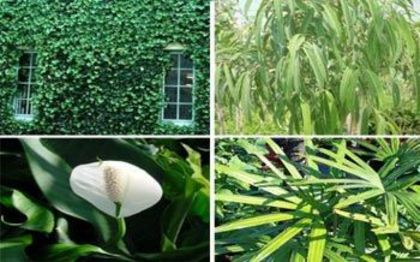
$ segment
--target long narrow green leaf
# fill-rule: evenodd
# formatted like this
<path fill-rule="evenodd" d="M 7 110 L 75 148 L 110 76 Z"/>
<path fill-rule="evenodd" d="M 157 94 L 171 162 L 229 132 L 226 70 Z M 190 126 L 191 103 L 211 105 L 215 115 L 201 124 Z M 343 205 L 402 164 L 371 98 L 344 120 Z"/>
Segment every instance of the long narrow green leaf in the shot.
<path fill-rule="evenodd" d="M 358 164 L 364 171 L 369 173 L 372 177 L 372 178 L 376 180 L 377 184 L 378 186 L 379 184 L 381 188 L 383 188 L 382 186 L 380 177 L 374 169 L 366 162 L 350 150 L 346 149 L 346 155 L 350 157 L 354 162 Z M 338 147 L 342 147 L 344 145 L 337 145 Z"/>
<path fill-rule="evenodd" d="M 322 184 L 326 185 L 331 184 L 357 184 L 361 186 L 359 187 L 368 186 L 373 186 L 368 182 L 363 180 L 357 179 L 317 179 L 312 178 L 308 179 L 304 179 L 289 183 L 292 185 L 303 185 L 318 184 Z"/>
<path fill-rule="evenodd" d="M 376 99 L 376 104 L 379 110 L 383 109 L 386 101 L 385 96 L 385 92 L 383 84 L 379 78 L 377 74 L 370 70 L 366 70 L 366 75 L 367 87 L 368 87 L 372 97 Z"/>
<path fill-rule="evenodd" d="M 250 261 L 253 262 L 257 262 L 262 261 L 269 256 L 283 245 L 286 243 L 298 234 L 313 221 L 309 218 L 305 218 L 292 225 L 286 229 L 276 237 L 273 239 L 258 252 Z"/>
<path fill-rule="evenodd" d="M 377 235 L 378 242 L 381 249 L 385 257 L 389 257 L 390 256 L 392 251 L 390 242 L 389 241 L 389 237 L 385 235 Z"/>
<path fill-rule="evenodd" d="M 310 105 L 308 103 L 302 102 L 301 105 L 302 116 L 303 122 L 303 129 L 304 135 L 309 135 L 313 134 L 313 127 L 311 113 Z"/>
<path fill-rule="evenodd" d="M 260 248 L 261 245 L 257 244 L 240 244 L 221 246 L 217 246 L 215 249 L 215 255 L 230 254 L 247 252 L 248 250 L 252 250 L 258 248 Z"/>
<path fill-rule="evenodd" d="M 340 90 L 339 95 L 340 101 L 345 109 L 347 113 L 354 112 L 355 109 L 357 96 L 356 95 L 356 89 L 358 82 L 358 73 L 357 71 L 350 68 L 346 68 L 346 70 L 344 71 L 340 86 Z"/>
<path fill-rule="evenodd" d="M 304 50 L 306 54 L 316 78 L 318 85 L 320 89 L 324 88 L 325 83 L 327 79 L 326 67 L 325 66 L 322 55 L 322 52 L 319 47 L 315 44 L 306 44 L 304 48 Z"/>
<path fill-rule="evenodd" d="M 290 194 L 290 192 L 280 187 L 276 186 L 266 186 L 260 185 L 265 181 L 263 177 L 257 176 L 244 171 L 228 167 L 228 166 L 217 164 L 216 169 L 219 173 L 224 174 L 239 180 L 247 184 L 255 186 L 265 191 L 297 204 L 301 202 L 301 199 L 298 197 Z"/>
<path fill-rule="evenodd" d="M 329 26 L 340 39 L 342 34 L 341 24 L 339 21 L 336 11 L 328 4 L 325 4 L 324 7 L 323 17 Z"/>
<path fill-rule="evenodd" d="M 305 257 L 305 256 L 300 253 L 301 252 L 296 251 L 294 252 L 293 252 L 291 260 L 291 262 L 306 262 Z"/>
<path fill-rule="evenodd" d="M 295 210 L 298 206 L 297 204 L 289 202 L 272 199 L 268 198 L 251 196 L 227 194 L 216 194 L 215 199 L 217 201 L 226 202 L 239 203 L 258 206 L 266 206 L 279 208 L 286 209 Z"/>
<path fill-rule="evenodd" d="M 244 7 L 244 12 L 247 16 L 249 11 L 249 10 L 254 1 L 252 0 L 246 0 Z"/>
<path fill-rule="evenodd" d="M 340 3 L 343 15 L 344 21 L 344 26 L 346 30 L 347 34 L 347 37 L 351 40 L 348 42 L 351 42 L 353 40 L 354 36 L 354 30 L 352 30 L 352 26 L 353 24 L 354 18 L 351 11 L 348 0 L 340 0 Z"/>
<path fill-rule="evenodd" d="M 321 220 L 318 220 L 313 224 L 311 232 L 309 236 L 309 247 L 307 261 L 310 262 L 321 262 L 323 261 L 324 251 L 326 243 L 327 234 L 327 230 L 324 224 Z"/>
<path fill-rule="evenodd" d="M 335 208 L 340 209 L 345 208 L 355 203 L 359 203 L 361 202 L 369 199 L 383 194 L 384 192 L 381 190 L 377 189 L 373 189 L 369 191 L 368 191 L 355 195 L 353 195 L 349 197 L 338 202 L 334 207 Z"/>
<path fill-rule="evenodd" d="M 364 214 L 357 213 L 353 213 L 337 209 L 334 209 L 334 213 L 339 215 L 353 220 L 365 222 L 370 224 L 373 226 L 377 226 L 382 227 L 385 225 L 382 220 L 373 216 Z"/>
<path fill-rule="evenodd" d="M 326 159 L 321 157 L 315 156 L 311 156 L 311 159 L 316 162 L 335 168 L 354 175 L 367 181 L 369 181 L 369 178 L 371 177 L 368 177 L 367 172 L 363 172 L 363 170 L 351 168 L 343 164 L 338 163 L 331 160 Z"/>
<path fill-rule="evenodd" d="M 413 219 L 415 221 L 420 224 L 420 202 L 418 202 L 418 198 L 412 197 L 409 193 L 405 192 L 395 192 L 394 194 L 407 211 L 408 213 Z"/>
<path fill-rule="evenodd" d="M 236 230 L 263 225 L 266 224 L 278 222 L 283 221 L 291 220 L 295 218 L 295 215 L 291 214 L 283 213 L 278 213 L 276 214 L 262 215 L 238 220 L 219 226 L 215 228 L 215 232 L 218 233 Z"/>
<path fill-rule="evenodd" d="M 381 180 L 378 174 L 370 166 L 357 156 L 348 149 L 343 148 L 345 154 L 351 158 L 355 162 L 340 157 L 342 163 L 339 163 L 316 156 L 311 157 L 313 161 L 319 162 L 357 176 L 362 179 L 367 180 L 378 188 L 383 190 L 383 185 Z M 320 149 L 319 151 L 329 156 L 334 159 L 339 156 L 337 154 L 329 150 L 325 149 Z M 340 149 L 341 145 L 335 145 Z"/>
<path fill-rule="evenodd" d="M 283 150 L 271 139 L 268 139 L 268 138 L 264 140 L 270 147 L 274 152 L 280 156 L 280 160 L 281 160 L 283 164 L 289 172 L 292 177 L 296 179 L 301 179 L 302 177 L 298 170 L 297 169 L 290 161 L 287 157 Z"/>
<path fill-rule="evenodd" d="M 387 222 L 388 226 L 393 227 L 391 228 L 398 227 L 398 209 L 397 200 L 395 196 L 390 193 L 387 193 L 385 196 L 385 205 L 387 216 Z"/>
<path fill-rule="evenodd" d="M 327 258 L 332 262 L 347 262 L 347 260 L 343 257 L 335 252 L 329 249 L 326 249 L 324 253 Z"/>
<path fill-rule="evenodd" d="M 291 38 L 289 42 L 288 47 L 290 53 L 289 54 L 287 65 L 287 72 L 286 77 L 288 89 L 292 91 L 298 91 L 301 89 L 300 64 L 299 53 L 298 53 L 305 40 L 304 36 L 300 35 L 296 35 Z"/>
<path fill-rule="evenodd" d="M 227 82 L 228 89 L 232 96 L 235 97 L 235 83 L 233 79 L 231 71 L 228 65 L 226 64 L 223 65 L 224 74 L 225 78 L 226 78 Z"/>
<path fill-rule="evenodd" d="M 355 221 L 354 224 L 354 244 L 356 252 L 360 255 L 364 254 L 365 252 L 365 231 L 366 231 L 365 227 L 365 223 L 359 221 Z"/>

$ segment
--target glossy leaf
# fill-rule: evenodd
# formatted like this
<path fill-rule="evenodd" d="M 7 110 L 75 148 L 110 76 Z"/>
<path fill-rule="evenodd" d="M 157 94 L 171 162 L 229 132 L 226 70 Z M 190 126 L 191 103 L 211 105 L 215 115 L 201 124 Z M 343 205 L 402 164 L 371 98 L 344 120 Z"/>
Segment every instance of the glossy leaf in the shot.
<path fill-rule="evenodd" d="M 17 190 L 4 188 L 1 188 L 0 202 L 4 205 L 8 207 L 17 209 L 20 212 L 26 217 L 26 221 L 18 223 L 14 223 L 13 221 L 8 221 L 7 217 L 2 216 L 2 222 L 3 222 L 11 226 L 16 226 L 21 227 L 25 229 L 48 233 L 51 233 L 54 227 L 54 216 L 52 212 L 42 205 L 38 203 L 21 192 Z"/>
<path fill-rule="evenodd" d="M 110 217 L 99 212 L 91 205 L 77 196 L 71 191 L 69 183 L 69 178 L 71 170 L 67 163 L 55 154 L 44 147 L 38 139 L 26 139 L 22 141 L 27 159 L 33 175 L 38 185 L 46 197 L 56 209 L 66 214 L 89 222 L 99 229 L 102 236 L 105 240 L 109 238 L 113 231 L 113 222 Z"/>

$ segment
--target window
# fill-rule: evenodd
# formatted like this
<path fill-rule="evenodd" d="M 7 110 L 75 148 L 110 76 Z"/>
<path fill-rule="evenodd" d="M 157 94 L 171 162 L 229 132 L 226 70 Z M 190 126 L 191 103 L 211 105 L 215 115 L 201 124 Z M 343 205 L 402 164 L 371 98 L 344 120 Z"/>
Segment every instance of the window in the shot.
<path fill-rule="evenodd" d="M 27 51 L 21 57 L 19 61 L 17 91 L 13 104 L 15 117 L 19 119 L 28 120 L 32 119 L 33 117 L 34 110 L 32 106 L 32 100 L 34 91 L 36 84 L 36 61 L 37 55 L 35 52 Z"/>
<path fill-rule="evenodd" d="M 163 120 L 172 122 L 176 124 L 185 125 L 191 124 L 193 120 L 193 97 L 194 75 L 194 68 L 192 60 L 188 58 L 180 51 L 171 52 L 172 67 L 166 75 L 164 85 L 165 105 L 163 111 Z"/>

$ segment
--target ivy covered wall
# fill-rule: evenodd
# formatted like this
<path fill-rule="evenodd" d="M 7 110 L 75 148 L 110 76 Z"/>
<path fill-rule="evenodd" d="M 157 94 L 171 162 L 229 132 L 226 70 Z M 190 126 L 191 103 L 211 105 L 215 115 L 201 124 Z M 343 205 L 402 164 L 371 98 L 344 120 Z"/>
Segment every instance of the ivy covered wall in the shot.
<path fill-rule="evenodd" d="M 39 0 L 35 1 L 15 0 L 0 0 L 0 134 L 156 134 L 187 133 L 208 134 L 209 128 L 209 0 L 114 0 Z M 161 112 L 163 104 L 162 73 L 170 67 L 170 56 L 165 47 L 174 43 L 182 44 L 186 48 L 185 52 L 194 62 L 195 69 L 194 104 L 194 124 L 190 127 L 179 127 L 161 122 Z M 37 110 L 35 118 L 30 122 L 17 121 L 13 115 L 12 100 L 16 92 L 17 70 L 19 59 L 25 49 L 33 49 L 38 53 L 37 70 L 37 88 L 33 103 Z"/>

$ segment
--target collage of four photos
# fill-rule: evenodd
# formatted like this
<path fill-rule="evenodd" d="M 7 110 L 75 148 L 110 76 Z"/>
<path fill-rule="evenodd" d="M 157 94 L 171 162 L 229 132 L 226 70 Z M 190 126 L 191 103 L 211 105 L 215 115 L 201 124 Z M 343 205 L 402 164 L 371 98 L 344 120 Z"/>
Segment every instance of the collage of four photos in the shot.
<path fill-rule="evenodd" d="M 0 262 L 140 261 L 293 262 L 420 261 L 420 0 L 81 0 L 0 0 Z"/>

